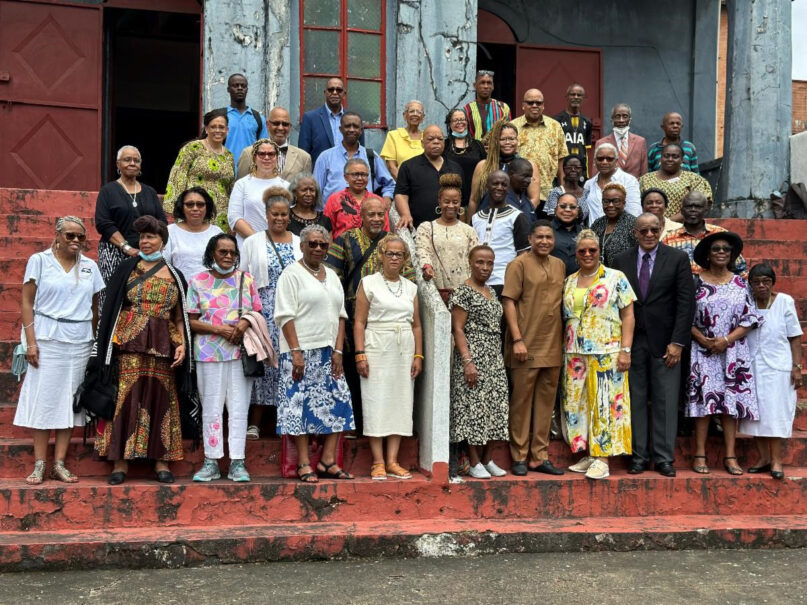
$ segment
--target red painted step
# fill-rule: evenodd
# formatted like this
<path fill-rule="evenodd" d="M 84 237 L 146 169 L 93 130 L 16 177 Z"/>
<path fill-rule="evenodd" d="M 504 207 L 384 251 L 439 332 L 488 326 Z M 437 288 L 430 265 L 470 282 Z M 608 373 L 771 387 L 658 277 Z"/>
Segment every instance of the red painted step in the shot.
<path fill-rule="evenodd" d="M 42 531 L 104 529 L 128 527 L 217 525 L 240 523 L 246 525 L 284 523 L 339 523 L 372 520 L 464 519 L 551 519 L 601 517 L 636 517 L 670 515 L 748 515 L 752 514 L 799 515 L 807 512 L 807 468 L 786 468 L 788 478 L 779 482 L 768 476 L 735 476 L 714 472 L 710 477 L 683 470 L 677 478 L 666 478 L 653 473 L 634 477 L 621 472 L 601 481 L 591 481 L 582 475 L 509 477 L 485 481 L 475 480 L 447 486 L 417 474 L 411 480 L 374 481 L 366 477 L 350 481 L 322 480 L 319 484 L 305 485 L 296 480 L 256 478 L 250 483 L 237 484 L 225 479 L 205 484 L 193 483 L 185 478 L 170 486 L 144 480 L 132 480 L 120 486 L 108 486 L 104 480 L 87 480 L 71 485 L 49 482 L 39 486 L 26 486 L 22 480 L 0 482 L 0 531 Z"/>
<path fill-rule="evenodd" d="M 21 235 L 30 237 L 39 236 L 52 236 L 55 232 L 55 227 L 58 216 L 21 214 L 8 214 L 4 215 L 0 214 L 0 230 L 6 235 Z M 82 216 L 73 214 L 83 221 L 90 237 L 97 236 L 94 219 L 93 215 L 86 215 Z"/>
<path fill-rule="evenodd" d="M 253 562 L 291 561 L 353 557 L 425 557 L 494 554 L 505 552 L 556 552 L 739 548 L 795 548 L 807 546 L 807 517 L 802 515 L 780 516 L 751 514 L 723 516 L 695 515 L 653 516 L 638 518 L 607 517 L 545 520 L 473 519 L 375 520 L 313 524 L 227 525 L 212 527 L 206 524 L 183 528 L 151 527 L 49 532 L 0 532 L 0 571 L 61 570 L 102 567 L 135 568 L 174 568 L 184 566 Z"/>
<path fill-rule="evenodd" d="M 5 260 L 19 260 L 26 263 L 29 257 L 35 253 L 48 249 L 53 243 L 53 236 L 37 236 L 3 235 L 0 239 L 0 259 Z M 88 234 L 88 239 L 85 246 L 85 254 L 91 258 L 97 259 L 97 246 L 101 236 L 91 230 Z M 7 309 L 7 307 L 0 307 L 0 309 Z"/>
<path fill-rule="evenodd" d="M 738 234 L 744 240 L 758 240 L 803 241 L 807 238 L 807 220 L 767 219 L 717 219 L 707 218 L 707 222 L 719 225 Z"/>
<path fill-rule="evenodd" d="M 67 215 L 88 216 L 94 216 L 97 197 L 97 192 L 45 190 L 12 189 L 0 188 L 0 214 L 37 215 L 56 217 Z"/>

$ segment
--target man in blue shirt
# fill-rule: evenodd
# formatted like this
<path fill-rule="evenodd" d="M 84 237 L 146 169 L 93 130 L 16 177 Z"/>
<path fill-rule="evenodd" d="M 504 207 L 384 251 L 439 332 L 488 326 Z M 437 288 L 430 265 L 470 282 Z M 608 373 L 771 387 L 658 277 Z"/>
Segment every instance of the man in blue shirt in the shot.
<path fill-rule="evenodd" d="M 342 135 L 340 129 L 340 121 L 345 112 L 343 101 L 345 97 L 345 89 L 343 81 L 339 78 L 334 77 L 327 81 L 324 93 L 326 104 L 320 107 L 307 112 L 303 115 L 298 143 L 298 147 L 309 153 L 314 164 L 320 154 L 324 151 L 340 144 L 342 140 Z M 364 144 L 364 137 L 362 133 L 359 143 Z"/>
<path fill-rule="evenodd" d="M 230 105 L 227 110 L 229 132 L 225 142 L 225 147 L 232 152 L 235 159 L 239 158 L 243 149 L 250 146 L 260 138 L 268 138 L 268 134 L 265 119 L 258 111 L 247 106 L 246 99 L 248 88 L 247 78 L 242 74 L 232 74 L 228 80 L 227 92 L 230 96 Z"/>
<path fill-rule="evenodd" d="M 347 111 L 342 114 L 340 128 L 341 140 L 339 144 L 321 153 L 315 164 L 314 175 L 322 191 L 322 198 L 326 203 L 329 196 L 346 188 L 347 183 L 344 177 L 344 169 L 347 159 L 360 158 L 366 161 L 370 167 L 371 179 L 368 180 L 367 189 L 380 195 L 385 199 L 387 211 L 389 209 L 394 191 L 395 184 L 383 160 L 371 150 L 373 161 L 369 162 L 367 150 L 360 143 L 360 138 L 363 133 L 362 121 L 360 115 L 354 112 Z"/>

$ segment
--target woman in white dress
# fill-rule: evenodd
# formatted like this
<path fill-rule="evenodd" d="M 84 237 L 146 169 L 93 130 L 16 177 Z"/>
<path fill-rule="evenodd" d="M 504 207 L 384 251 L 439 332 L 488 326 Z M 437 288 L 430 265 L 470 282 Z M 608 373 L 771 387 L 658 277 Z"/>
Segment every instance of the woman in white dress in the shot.
<path fill-rule="evenodd" d="M 188 281 L 197 274 L 207 270 L 203 264 L 203 257 L 209 240 L 223 231 L 212 223 L 216 215 L 215 204 L 206 189 L 197 186 L 187 189 L 178 196 L 173 212 L 175 223 L 167 226 L 169 237 L 163 252 L 164 260 L 179 270 Z"/>
<path fill-rule="evenodd" d="M 269 187 L 279 187 L 288 188 L 289 183 L 280 177 L 278 166 L 279 146 L 268 138 L 264 138 L 254 142 L 252 149 L 252 167 L 249 175 L 235 182 L 229 201 L 227 217 L 230 228 L 235 232 L 239 248 L 243 245 L 244 240 L 253 234 L 267 229 L 264 193 Z"/>
<path fill-rule="evenodd" d="M 744 420 L 740 422 L 739 432 L 757 437 L 756 443 L 760 456 L 758 464 L 748 469 L 749 473 L 761 473 L 769 471 L 774 479 L 783 479 L 782 456 L 782 439 L 791 437 L 797 398 L 796 390 L 802 385 L 802 360 L 801 337 L 802 333 L 793 298 L 787 294 L 772 291 L 776 281 L 775 271 L 767 264 L 763 263 L 753 267 L 749 273 L 749 281 L 758 311 L 765 318 L 759 328 L 750 332 L 747 337 L 751 355 L 752 373 L 755 378 L 759 411 L 759 421 Z"/>
<path fill-rule="evenodd" d="M 104 287 L 104 281 L 95 262 L 80 253 L 87 236 L 85 226 L 79 218 L 67 216 L 56 221 L 56 239 L 50 248 L 29 257 L 23 281 L 22 300 L 23 343 L 27 345 L 28 368 L 21 391 L 13 424 L 33 430 L 35 464 L 33 472 L 25 480 L 30 484 L 41 484 L 44 478 L 50 430 L 56 431 L 55 460 L 50 477 L 66 482 L 75 482 L 78 478 L 66 468 L 64 463 L 73 427 L 85 425 L 84 414 L 73 412 L 73 394 L 82 382 L 92 347 L 93 337 L 98 319 L 98 294 Z"/>
<path fill-rule="evenodd" d="M 411 479 L 411 474 L 398 464 L 398 454 L 402 437 L 413 435 L 413 410 L 414 380 L 422 370 L 422 332 L 419 317 L 416 285 L 401 276 L 401 270 L 409 263 L 409 251 L 404 241 L 396 235 L 389 234 L 377 245 L 377 253 L 381 270 L 362 279 L 357 294 L 354 323 L 355 359 L 360 378 L 365 436 L 369 437 L 373 460 L 370 473 L 372 479 L 383 480 L 388 476 L 401 479 Z M 383 447 L 386 438 L 386 461 Z"/>

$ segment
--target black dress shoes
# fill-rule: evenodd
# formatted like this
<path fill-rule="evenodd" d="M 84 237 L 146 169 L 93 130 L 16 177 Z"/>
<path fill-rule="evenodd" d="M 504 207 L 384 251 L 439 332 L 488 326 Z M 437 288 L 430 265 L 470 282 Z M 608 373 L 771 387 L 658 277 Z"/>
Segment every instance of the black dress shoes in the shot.
<path fill-rule="evenodd" d="M 660 474 L 666 477 L 676 477 L 676 471 L 672 464 L 668 462 L 663 462 L 655 465 L 655 470 Z"/>
<path fill-rule="evenodd" d="M 160 470 L 156 474 L 157 481 L 161 483 L 170 484 L 174 483 L 174 477 L 171 471 L 165 470 Z"/>
<path fill-rule="evenodd" d="M 108 485 L 119 485 L 125 482 L 126 477 L 126 473 L 118 471 L 110 474 L 108 481 Z"/>
<path fill-rule="evenodd" d="M 643 473 L 644 471 L 648 469 L 648 463 L 636 460 L 632 460 L 630 464 L 627 472 L 634 475 Z"/>
<path fill-rule="evenodd" d="M 552 475 L 559 476 L 564 474 L 564 471 L 556 467 L 547 459 L 542 462 L 541 464 L 536 467 L 528 469 L 531 471 Z"/>
<path fill-rule="evenodd" d="M 784 472 L 782 471 L 771 470 L 770 473 L 773 479 L 778 480 L 783 480 L 784 478 Z"/>
<path fill-rule="evenodd" d="M 753 474 L 758 474 L 767 472 L 771 471 L 771 463 L 767 463 L 762 465 L 748 468 L 748 473 Z"/>
<path fill-rule="evenodd" d="M 518 476 L 527 476 L 527 466 L 525 461 L 516 461 L 512 463 L 511 470 L 511 474 Z"/>

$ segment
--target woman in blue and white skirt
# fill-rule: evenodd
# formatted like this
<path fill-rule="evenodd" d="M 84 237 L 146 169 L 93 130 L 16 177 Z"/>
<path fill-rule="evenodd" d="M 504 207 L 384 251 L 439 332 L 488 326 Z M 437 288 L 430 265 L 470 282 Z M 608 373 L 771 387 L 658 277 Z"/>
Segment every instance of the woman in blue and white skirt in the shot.
<path fill-rule="evenodd" d="M 73 427 L 85 425 L 84 414 L 73 412 L 73 394 L 82 382 L 92 347 L 93 337 L 98 319 L 98 294 L 105 286 L 97 264 L 80 253 L 87 236 L 85 226 L 79 218 L 67 216 L 56 221 L 56 239 L 50 248 L 29 258 L 23 280 L 22 300 L 23 341 L 27 346 L 28 368 L 21 391 L 13 424 L 33 430 L 35 463 L 33 471 L 25 480 L 30 484 L 40 484 L 44 478 L 50 430 L 56 431 L 55 462 L 50 477 L 67 482 L 75 482 L 78 478 L 66 468 L 64 463 Z"/>
<path fill-rule="evenodd" d="M 317 477 L 339 479 L 354 479 L 336 464 L 336 448 L 340 432 L 355 429 L 350 392 L 343 373 L 342 347 L 344 339 L 346 315 L 342 285 L 336 273 L 324 264 L 330 241 L 328 230 L 319 225 L 310 225 L 302 230 L 300 236 L 303 258 L 287 267 L 280 276 L 277 285 L 274 318 L 281 331 L 280 342 L 280 377 L 277 428 L 278 434 L 293 436 L 298 454 L 297 475 L 302 482 L 317 483 Z M 322 455 L 315 472 L 311 467 L 308 455 L 308 441 L 311 434 L 326 435 Z"/>

